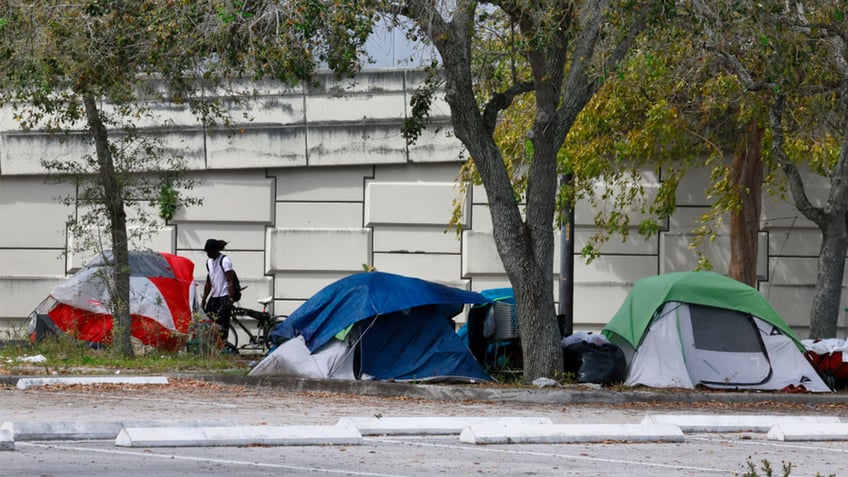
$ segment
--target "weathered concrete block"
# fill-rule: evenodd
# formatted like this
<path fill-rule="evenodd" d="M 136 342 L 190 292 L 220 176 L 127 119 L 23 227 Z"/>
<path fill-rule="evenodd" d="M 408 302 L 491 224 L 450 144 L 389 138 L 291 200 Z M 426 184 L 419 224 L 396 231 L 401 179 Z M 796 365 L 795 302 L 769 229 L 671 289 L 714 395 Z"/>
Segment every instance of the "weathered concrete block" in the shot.
<path fill-rule="evenodd" d="M 269 228 L 267 242 L 270 249 L 266 256 L 266 273 L 300 270 L 352 271 L 362 271 L 362 264 L 369 264 L 371 255 L 371 231 L 366 229 L 284 229 Z"/>
<path fill-rule="evenodd" d="M 366 186 L 365 203 L 365 225 L 371 225 L 392 223 L 398 224 L 437 225 L 447 227 L 451 217 L 450 213 L 453 207 L 453 202 L 455 197 L 454 184 L 450 183 L 411 183 L 405 182 L 391 183 L 371 182 Z M 467 211 L 469 206 L 467 201 L 462 208 Z"/>

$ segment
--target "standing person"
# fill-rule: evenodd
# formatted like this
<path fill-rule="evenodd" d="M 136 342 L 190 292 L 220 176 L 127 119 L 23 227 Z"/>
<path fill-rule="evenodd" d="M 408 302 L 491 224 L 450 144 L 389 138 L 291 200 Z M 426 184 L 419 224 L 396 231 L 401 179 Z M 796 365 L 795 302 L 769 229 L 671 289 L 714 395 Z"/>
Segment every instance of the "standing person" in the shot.
<path fill-rule="evenodd" d="M 230 315 L 234 300 L 235 292 L 235 272 L 231 261 L 229 257 L 221 253 L 227 244 L 224 240 L 208 239 L 205 244 L 204 249 L 207 254 L 207 274 L 202 301 L 204 310 L 220 328 L 222 341 L 226 346 L 230 325 Z"/>

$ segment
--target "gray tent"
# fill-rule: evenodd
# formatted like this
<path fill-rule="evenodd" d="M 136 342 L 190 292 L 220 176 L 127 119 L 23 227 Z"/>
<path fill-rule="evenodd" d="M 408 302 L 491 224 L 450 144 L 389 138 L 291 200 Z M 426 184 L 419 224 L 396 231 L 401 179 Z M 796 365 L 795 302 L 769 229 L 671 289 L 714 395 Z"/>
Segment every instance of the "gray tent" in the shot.
<path fill-rule="evenodd" d="M 799 388 L 815 392 L 830 391 L 803 353 L 803 347 L 788 327 L 757 290 L 730 278 L 710 272 L 679 272 L 647 278 L 637 281 L 621 308 L 603 330 L 604 335 L 624 350 L 628 363 L 627 385 L 693 388 L 696 384 L 712 388 L 776 390 Z"/>

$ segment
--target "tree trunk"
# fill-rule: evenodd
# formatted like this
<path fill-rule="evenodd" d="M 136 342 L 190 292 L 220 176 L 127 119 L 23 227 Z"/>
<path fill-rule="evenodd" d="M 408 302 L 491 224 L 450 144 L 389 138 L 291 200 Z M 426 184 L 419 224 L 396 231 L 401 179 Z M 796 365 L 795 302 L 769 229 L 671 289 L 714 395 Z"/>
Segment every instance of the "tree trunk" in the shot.
<path fill-rule="evenodd" d="M 740 135 L 731 168 L 732 182 L 739 196 L 739 207 L 731 212 L 730 240 L 731 252 L 729 267 L 729 276 L 743 283 L 756 287 L 757 281 L 757 266 L 759 223 L 762 199 L 762 184 L 764 177 L 764 167 L 762 159 L 762 140 L 765 128 L 756 124 L 750 124 L 744 133 Z"/>
<path fill-rule="evenodd" d="M 841 207 L 841 216 L 835 216 L 828 226 L 823 231 L 822 244 L 819 257 L 816 286 L 811 308 L 809 339 L 824 339 L 837 337 L 838 322 L 840 314 L 839 306 L 842 292 L 846 254 L 848 250 L 848 215 L 844 212 L 845 207 Z"/>
<path fill-rule="evenodd" d="M 106 209 L 110 226 L 112 244 L 113 274 L 110 292 L 110 305 L 113 318 L 113 351 L 117 356 L 133 357 L 133 350 L 131 340 L 131 319 L 129 303 L 130 292 L 129 275 L 130 277 L 127 232 L 127 221 L 122 188 L 117 176 L 114 162 L 108 139 L 108 131 L 103 123 L 94 96 L 85 94 L 83 100 L 89 129 L 93 137 L 98 166 L 98 174 L 97 179 L 103 189 L 103 205 Z"/>
<path fill-rule="evenodd" d="M 772 138 L 772 151 L 786 176 L 794 204 L 803 215 L 818 226 L 822 234 L 822 245 L 820 250 L 816 288 L 811 306 L 809 337 L 814 339 L 835 337 L 839 316 L 839 306 L 843 284 L 845 260 L 848 249 L 848 130 L 844 133 L 839 157 L 830 174 L 830 190 L 827 204 L 823 207 L 813 206 L 806 194 L 803 179 L 796 165 L 790 161 L 783 150 L 785 141 L 782 124 L 782 119 L 785 112 L 786 100 L 783 95 L 777 95 L 769 111 Z M 848 74 L 843 81 L 843 113 L 848 114 Z"/>

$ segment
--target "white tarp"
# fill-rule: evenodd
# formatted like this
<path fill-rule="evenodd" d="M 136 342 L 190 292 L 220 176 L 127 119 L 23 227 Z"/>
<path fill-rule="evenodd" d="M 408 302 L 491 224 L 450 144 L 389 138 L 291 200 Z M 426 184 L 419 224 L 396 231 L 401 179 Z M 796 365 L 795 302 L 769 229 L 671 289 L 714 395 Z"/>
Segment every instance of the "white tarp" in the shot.
<path fill-rule="evenodd" d="M 354 355 L 353 348 L 348 346 L 345 342 L 335 339 L 331 340 L 312 354 L 306 346 L 303 336 L 298 336 L 281 344 L 251 369 L 248 376 L 270 376 L 275 375 L 294 376 L 323 379 L 331 378 L 356 380 L 353 369 Z"/>

